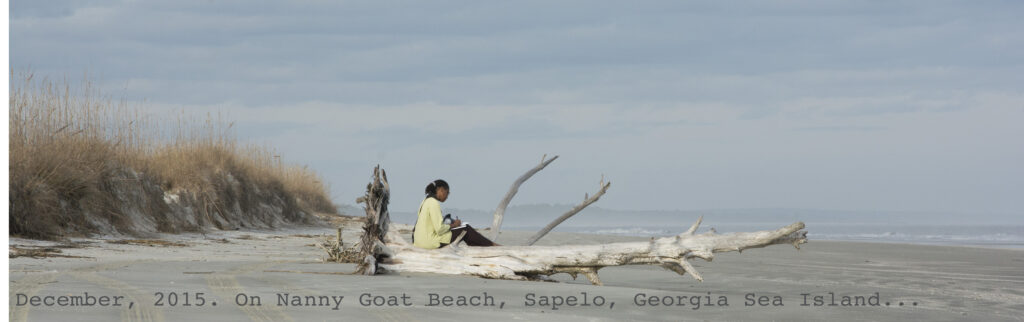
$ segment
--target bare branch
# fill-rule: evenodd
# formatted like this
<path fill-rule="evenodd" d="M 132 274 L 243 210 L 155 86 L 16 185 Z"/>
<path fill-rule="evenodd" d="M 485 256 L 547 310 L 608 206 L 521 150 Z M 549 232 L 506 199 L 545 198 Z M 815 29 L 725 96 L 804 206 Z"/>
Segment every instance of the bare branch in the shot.
<path fill-rule="evenodd" d="M 585 200 L 580 204 L 576 206 L 553 221 L 529 239 L 526 245 L 532 245 L 551 231 L 553 228 L 579 212 L 589 205 L 597 201 L 604 194 L 610 186 L 610 182 L 605 183 L 602 177 L 602 185 L 600 190 L 592 196 L 585 195 Z"/>
<path fill-rule="evenodd" d="M 703 216 L 700 216 L 698 219 L 686 232 L 682 233 L 682 235 L 693 235 L 696 231 L 701 223 L 703 219 Z"/>
<path fill-rule="evenodd" d="M 703 282 L 703 278 L 699 273 L 689 262 L 684 259 L 679 259 L 678 261 L 681 266 L 688 272 L 690 273 L 693 278 L 700 282 Z"/>
<path fill-rule="evenodd" d="M 496 241 L 498 236 L 503 219 L 504 213 L 509 204 L 518 191 L 519 187 L 527 180 L 559 157 L 557 155 L 545 161 L 546 157 L 546 153 L 542 158 L 541 163 L 528 171 L 518 178 L 512 185 L 501 202 L 500 201 L 494 213 L 492 225 L 490 228 L 490 240 Z"/>
<path fill-rule="evenodd" d="M 585 271 L 584 270 L 584 274 L 593 285 L 603 286 L 603 281 L 602 283 L 597 273 L 597 269 L 590 269 Z"/>

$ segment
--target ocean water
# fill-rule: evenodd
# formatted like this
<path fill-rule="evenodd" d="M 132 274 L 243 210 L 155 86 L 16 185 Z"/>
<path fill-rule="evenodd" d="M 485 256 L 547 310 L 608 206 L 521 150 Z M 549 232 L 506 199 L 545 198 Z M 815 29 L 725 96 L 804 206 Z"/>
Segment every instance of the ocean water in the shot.
<path fill-rule="evenodd" d="M 808 240 L 828 240 L 944 245 L 991 247 L 998 248 L 1017 248 L 1024 249 L 1024 225 L 931 225 L 909 224 L 861 224 L 839 223 L 819 223 L 807 222 Z M 558 227 L 556 231 L 637 236 L 653 236 L 660 237 L 674 235 L 686 230 L 688 226 L 669 227 L 665 226 L 630 226 L 628 227 Z M 721 223 L 721 224 L 703 224 L 698 233 L 714 228 L 719 233 L 737 232 L 779 229 L 789 223 Z M 527 226 L 516 230 L 528 230 Z"/>

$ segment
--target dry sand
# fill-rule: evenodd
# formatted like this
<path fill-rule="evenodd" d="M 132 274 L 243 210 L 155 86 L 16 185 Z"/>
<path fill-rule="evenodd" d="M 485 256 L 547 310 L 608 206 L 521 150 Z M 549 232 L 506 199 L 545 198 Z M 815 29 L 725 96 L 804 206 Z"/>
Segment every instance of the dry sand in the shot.
<path fill-rule="evenodd" d="M 313 235 L 333 234 L 333 229 L 320 227 L 292 227 L 273 231 L 238 231 L 160 236 L 186 246 L 107 242 L 113 238 L 75 239 L 83 248 L 62 248 L 60 254 L 85 257 L 10 258 L 10 319 L 17 321 L 104 321 L 117 320 L 164 321 L 199 320 L 234 321 L 302 321 L 341 320 L 450 321 L 454 317 L 483 321 L 511 320 L 590 321 L 594 320 L 705 321 L 821 321 L 825 320 L 868 321 L 916 320 L 923 321 L 1024 321 L 1024 250 L 847 242 L 811 241 L 798 251 L 786 245 L 718 255 L 713 262 L 694 261 L 706 280 L 702 283 L 655 266 L 608 267 L 599 271 L 606 286 L 590 286 L 582 276 L 578 281 L 564 274 L 555 276 L 561 283 L 491 280 L 474 277 L 427 274 L 391 274 L 368 277 L 350 275 L 353 264 L 321 263 Z M 83 296 L 85 291 L 91 296 L 124 296 L 120 306 L 44 306 L 18 305 L 17 300 L 49 296 Z M 562 233 L 553 233 L 538 243 L 549 245 L 597 243 L 636 240 L 632 237 Z M 302 296 L 343 296 L 339 305 L 309 306 L 278 306 L 278 293 Z M 429 306 L 429 295 L 492 297 L 496 306 Z M 830 306 L 832 291 L 840 304 L 843 296 L 861 296 L 866 300 L 877 292 L 880 306 Z M 683 302 L 681 306 L 638 306 L 635 300 L 640 293 Z M 397 300 L 398 307 L 361 306 L 360 297 L 365 293 Z M 525 240 L 532 232 L 503 232 L 500 242 L 514 245 Z M 11 238 L 12 247 L 52 246 L 57 243 Z M 575 295 L 576 305 L 541 305 L 545 299 L 567 301 Z M 236 299 L 252 301 L 258 295 L 262 306 L 236 305 Z M 345 241 L 355 241 L 359 230 L 345 229 Z M 814 296 L 823 296 L 823 306 L 814 306 Z M 403 293 L 413 306 L 401 306 Z M 535 305 L 527 306 L 527 295 L 532 293 Z M 205 303 L 200 307 L 196 295 L 201 292 Z M 163 293 L 163 306 L 157 306 L 158 294 Z M 767 307 L 755 303 L 764 295 Z M 699 306 L 690 303 L 695 296 L 701 301 Z M 748 296 L 753 296 L 755 304 L 749 307 Z M 177 305 L 170 305 L 173 292 Z M 723 297 L 729 306 L 719 305 Z"/>

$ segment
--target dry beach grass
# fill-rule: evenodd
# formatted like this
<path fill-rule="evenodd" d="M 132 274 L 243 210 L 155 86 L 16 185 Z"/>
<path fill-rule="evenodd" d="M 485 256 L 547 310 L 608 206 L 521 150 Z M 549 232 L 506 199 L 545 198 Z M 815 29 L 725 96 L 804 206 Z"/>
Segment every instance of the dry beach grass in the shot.
<path fill-rule="evenodd" d="M 135 234 L 142 232 L 169 232 L 194 231 L 209 227 L 228 229 L 250 226 L 273 226 L 282 222 L 306 222 L 312 212 L 337 212 L 329 198 L 327 186 L 315 172 L 305 167 L 285 165 L 274 151 L 263 146 L 239 144 L 233 133 L 233 124 L 212 113 L 200 120 L 183 111 L 175 118 L 151 116 L 121 100 L 115 100 L 103 95 L 86 80 L 76 87 L 66 80 L 59 82 L 37 78 L 31 73 L 17 74 L 12 71 L 9 108 L 10 166 L 10 235 L 32 238 L 55 239 L 91 233 Z"/>

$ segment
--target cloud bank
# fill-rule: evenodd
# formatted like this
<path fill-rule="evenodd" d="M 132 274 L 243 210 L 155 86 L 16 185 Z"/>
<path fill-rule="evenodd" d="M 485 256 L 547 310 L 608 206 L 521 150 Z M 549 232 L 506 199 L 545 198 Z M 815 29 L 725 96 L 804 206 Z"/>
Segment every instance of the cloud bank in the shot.
<path fill-rule="evenodd" d="M 614 184 L 600 205 L 616 209 L 676 209 L 785 207 L 1022 213 L 1024 116 L 1024 29 L 1016 15 L 1024 5 L 1014 1 L 977 3 L 896 1 L 878 2 L 759 1 L 720 3 L 637 2 L 442 2 L 50 1 L 14 0 L 11 4 L 11 66 L 57 77 L 90 72 L 103 86 L 158 113 L 175 109 L 228 111 L 243 138 L 276 146 L 291 161 L 308 164 L 328 177 L 337 202 L 351 203 L 378 162 L 391 172 L 397 208 L 415 208 L 425 183 L 443 177 L 453 185 L 452 207 L 492 209 L 510 183 L 546 153 L 563 157 L 525 185 L 516 203 L 574 203 L 596 188 L 602 173 Z"/>

